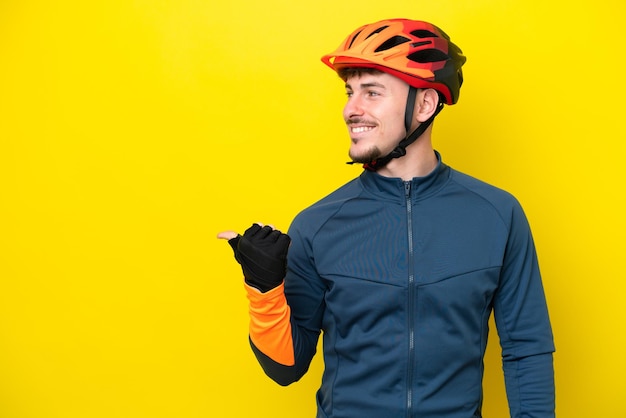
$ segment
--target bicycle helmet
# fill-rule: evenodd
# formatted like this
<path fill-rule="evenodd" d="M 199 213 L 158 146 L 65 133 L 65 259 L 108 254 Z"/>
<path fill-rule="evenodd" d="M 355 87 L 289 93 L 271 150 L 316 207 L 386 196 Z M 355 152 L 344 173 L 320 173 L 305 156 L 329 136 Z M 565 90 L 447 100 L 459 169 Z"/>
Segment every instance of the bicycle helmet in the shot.
<path fill-rule="evenodd" d="M 405 148 L 413 142 L 426 130 L 443 106 L 442 102 L 451 106 L 457 102 L 463 79 L 461 67 L 465 63 L 466 58 L 445 32 L 429 22 L 404 19 L 387 19 L 360 27 L 348 36 L 335 51 L 322 57 L 323 62 L 337 72 L 344 68 L 374 68 L 400 78 L 410 86 L 405 115 L 405 127 L 408 135 L 391 154 L 365 165 L 369 169 L 379 168 L 393 158 L 397 158 L 406 154 Z M 416 93 L 416 89 L 426 89 L 431 88 L 437 91 L 441 98 L 439 107 L 430 119 L 424 122 L 413 132 L 409 134 Z"/>

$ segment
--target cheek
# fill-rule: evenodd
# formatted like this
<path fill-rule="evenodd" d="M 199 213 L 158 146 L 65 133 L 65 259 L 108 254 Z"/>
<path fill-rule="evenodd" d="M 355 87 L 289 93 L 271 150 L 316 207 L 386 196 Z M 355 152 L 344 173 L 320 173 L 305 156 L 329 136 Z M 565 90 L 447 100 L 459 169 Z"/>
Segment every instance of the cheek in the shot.
<path fill-rule="evenodd" d="M 400 111 L 402 112 L 398 112 L 395 114 L 394 121 L 394 128 L 400 132 L 405 133 L 405 117 L 404 110 Z"/>
<path fill-rule="evenodd" d="M 396 108 L 387 109 L 387 110 L 384 114 L 384 118 L 386 127 L 388 131 L 404 131 L 404 109 L 401 110 Z"/>

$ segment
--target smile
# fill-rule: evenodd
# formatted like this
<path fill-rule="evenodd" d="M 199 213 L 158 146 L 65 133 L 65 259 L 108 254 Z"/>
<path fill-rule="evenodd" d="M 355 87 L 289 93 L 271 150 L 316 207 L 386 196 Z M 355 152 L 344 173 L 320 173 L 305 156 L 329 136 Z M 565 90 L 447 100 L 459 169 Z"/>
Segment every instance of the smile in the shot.
<path fill-rule="evenodd" d="M 353 133 L 360 133 L 369 131 L 374 129 L 374 127 L 368 126 L 360 126 L 358 127 L 351 127 L 350 130 Z"/>

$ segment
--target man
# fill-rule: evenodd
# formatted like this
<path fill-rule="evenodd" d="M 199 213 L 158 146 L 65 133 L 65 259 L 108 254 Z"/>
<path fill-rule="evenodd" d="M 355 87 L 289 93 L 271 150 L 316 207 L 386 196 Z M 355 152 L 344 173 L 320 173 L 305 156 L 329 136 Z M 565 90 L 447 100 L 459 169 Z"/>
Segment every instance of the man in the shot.
<path fill-rule="evenodd" d="M 229 240 L 243 269 L 250 306 L 250 342 L 253 350 L 265 372 L 282 386 L 298 380 L 306 371 L 315 352 L 320 330 L 324 330 L 324 375 L 317 395 L 318 417 L 381 418 L 400 417 L 465 418 L 481 416 L 483 363 L 490 313 L 494 312 L 501 344 L 508 400 L 512 417 L 554 417 L 553 338 L 530 228 L 519 204 L 510 194 L 446 167 L 431 144 L 432 121 L 444 104 L 453 105 L 458 99 L 465 56 L 441 29 L 427 22 L 393 19 L 366 25 L 353 32 L 336 51 L 321 59 L 344 79 L 348 98 L 343 113 L 351 139 L 349 157 L 366 168 L 360 176 L 298 214 L 286 235 L 268 226 L 255 224 L 241 236 L 229 230 L 217 236 Z"/>

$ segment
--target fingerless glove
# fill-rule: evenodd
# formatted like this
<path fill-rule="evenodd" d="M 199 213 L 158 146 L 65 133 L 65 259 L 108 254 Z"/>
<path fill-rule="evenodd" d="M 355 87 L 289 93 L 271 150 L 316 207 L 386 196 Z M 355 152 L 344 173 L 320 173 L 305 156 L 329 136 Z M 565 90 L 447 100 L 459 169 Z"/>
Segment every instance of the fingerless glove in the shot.
<path fill-rule="evenodd" d="M 241 265 L 246 283 L 258 289 L 264 293 L 280 285 L 286 275 L 287 253 L 291 240 L 289 236 L 268 226 L 262 227 L 258 224 L 254 224 L 244 232 L 243 236 L 239 235 L 228 241 L 233 249 L 235 258 Z"/>

